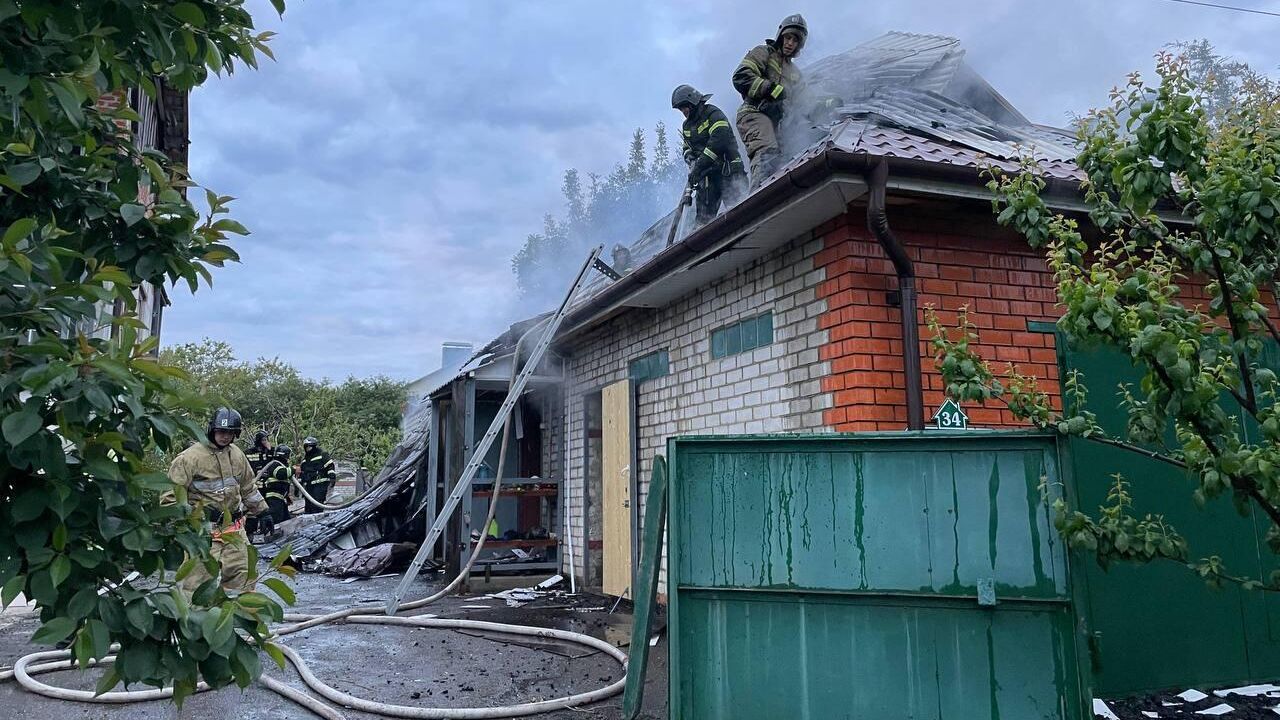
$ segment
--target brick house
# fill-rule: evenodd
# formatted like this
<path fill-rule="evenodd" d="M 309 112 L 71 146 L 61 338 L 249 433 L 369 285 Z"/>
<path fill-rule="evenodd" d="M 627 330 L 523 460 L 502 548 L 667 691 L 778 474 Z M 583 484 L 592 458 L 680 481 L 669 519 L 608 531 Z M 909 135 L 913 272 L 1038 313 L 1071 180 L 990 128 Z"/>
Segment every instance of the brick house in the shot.
<path fill-rule="evenodd" d="M 152 97 L 139 88 L 103 95 L 97 101 L 98 108 L 107 112 L 127 105 L 140 119 L 132 122 L 117 121 L 123 129 L 132 134 L 135 142 L 141 150 L 158 150 L 165 153 L 175 164 L 186 166 L 188 158 L 189 132 L 188 113 L 188 93 L 169 86 L 161 78 L 155 78 L 156 96 Z M 143 282 L 134 292 L 137 303 L 135 314 L 147 327 L 139 333 L 139 339 L 160 335 L 164 308 L 171 303 L 163 286 Z M 118 300 L 113 303 L 100 303 L 98 310 L 99 320 L 94 328 L 84 328 L 92 336 L 108 340 L 119 328 L 109 324 L 109 318 L 122 316 L 126 311 L 124 302 Z M 146 205 L 150 199 L 140 194 L 139 200 Z"/>
<path fill-rule="evenodd" d="M 544 421 L 544 470 L 563 479 L 564 533 L 576 540 L 572 568 L 587 585 L 621 596 L 630 586 L 651 463 L 670 436 L 687 434 L 802 433 L 920 429 L 943 400 L 942 383 L 929 354 L 923 308 L 931 306 L 950 324 L 964 305 L 982 334 L 980 352 L 999 366 L 1007 360 L 1043 380 L 1042 389 L 1057 394 L 1054 336 L 1037 323 L 1056 319 L 1054 284 L 1041 253 L 996 224 L 980 169 L 987 162 L 1012 170 L 1026 151 L 1038 157 L 1050 178 L 1045 199 L 1062 210 L 1080 209 L 1072 138 L 1067 132 L 1031 124 L 963 62 L 964 51 L 954 39 L 892 33 L 847 53 L 817 62 L 806 71 L 811 80 L 847 100 L 839 117 L 756 193 L 670 247 L 664 247 L 667 219 L 630 248 L 634 262 L 621 280 L 594 279 L 565 322 L 555 347 L 562 359 L 563 389 L 542 411 Z M 993 428 L 1019 425 L 1011 415 L 996 408 L 966 407 L 972 425 Z"/>
<path fill-rule="evenodd" d="M 672 435 L 836 432 L 921 429 L 943 400 L 942 383 L 929 354 L 923 308 L 932 306 L 944 322 L 953 324 L 962 305 L 982 334 L 980 352 L 995 363 L 1014 362 L 1057 397 L 1054 337 L 1039 324 L 1056 318 L 1054 285 L 1041 253 L 996 224 L 980 167 L 990 163 L 1012 171 L 1029 151 L 1047 172 L 1046 202 L 1067 212 L 1081 209 L 1072 135 L 1028 121 L 964 62 L 964 48 L 953 38 L 891 33 L 805 69 L 811 83 L 846 100 L 836 120 L 820 128 L 788 128 L 784 137 L 795 157 L 750 197 L 668 247 L 666 241 L 672 217 L 662 219 L 618 257 L 631 258 L 618 280 L 595 275 L 579 293 L 530 389 L 516 404 L 516 436 L 508 440 L 511 462 L 503 476 L 555 501 L 536 504 L 533 492 L 507 502 L 498 512 L 500 529 L 549 528 L 551 538 L 537 537 L 539 566 L 556 567 L 611 595 L 623 595 L 630 589 L 652 461 Z M 521 322 L 479 351 L 456 376 L 424 391 L 432 408 L 424 484 L 414 499 L 433 517 L 506 395 L 513 345 L 532 320 Z M 488 503 L 480 490 L 446 532 L 445 558 L 454 569 L 463 561 Z M 973 426 L 1016 427 L 1014 417 L 995 408 L 965 407 Z M 530 536 L 493 543 L 492 547 L 535 549 Z M 485 461 L 492 469 L 500 451 L 495 444 Z"/>

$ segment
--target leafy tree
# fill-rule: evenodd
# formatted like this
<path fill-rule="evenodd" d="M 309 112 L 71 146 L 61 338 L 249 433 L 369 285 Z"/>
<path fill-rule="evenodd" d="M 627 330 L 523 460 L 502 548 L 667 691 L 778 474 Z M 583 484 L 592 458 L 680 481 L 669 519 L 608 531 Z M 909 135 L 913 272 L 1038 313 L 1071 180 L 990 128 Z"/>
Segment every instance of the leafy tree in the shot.
<path fill-rule="evenodd" d="M 1197 88 L 1202 97 L 1203 107 L 1210 121 L 1214 123 L 1222 120 L 1246 86 L 1264 86 L 1268 84 L 1266 76 L 1256 71 L 1246 63 L 1219 54 L 1208 40 L 1200 39 L 1192 41 L 1173 43 L 1172 47 L 1186 60 L 1188 77 Z"/>
<path fill-rule="evenodd" d="M 248 435 L 259 429 L 266 430 L 276 443 L 286 443 L 299 450 L 305 436 L 315 435 L 336 459 L 351 460 L 370 468 L 380 468 L 401 437 L 399 424 L 406 395 L 405 385 L 386 377 L 350 378 L 338 386 L 306 379 L 291 365 L 278 359 L 261 359 L 251 362 L 238 361 L 228 343 L 206 339 L 200 343 L 189 343 L 167 348 L 160 354 L 163 362 L 186 371 L 189 377 L 187 389 L 204 397 L 210 405 L 225 404 L 241 412 Z"/>
<path fill-rule="evenodd" d="M 1280 385 L 1274 368 L 1263 364 L 1264 346 L 1280 344 L 1280 332 L 1274 320 L 1280 250 L 1280 110 L 1274 84 L 1256 76 L 1239 83 L 1211 119 L 1212 98 L 1191 78 L 1197 60 L 1161 53 L 1157 65 L 1159 84 L 1149 86 L 1135 73 L 1106 108 L 1093 111 L 1077 126 L 1084 194 L 1093 231 L 1087 238 L 1075 220 L 1050 210 L 1039 196 L 1045 185 L 1032 162 L 1016 175 L 991 171 L 999 223 L 1014 227 L 1035 247 L 1045 249 L 1064 313 L 1057 327 L 1074 346 L 1114 348 L 1143 372 L 1141 382 L 1119 388 L 1128 423 L 1122 435 L 1108 435 L 1087 407 L 1087 378 L 1075 372 L 1064 381 L 1064 411 L 1057 414 L 1034 382 L 1011 367 L 1001 380 L 971 348 L 977 333 L 962 315 L 960 332 L 946 332 L 932 316 L 933 346 L 949 395 L 963 400 L 998 400 L 1038 426 L 1125 448 L 1162 461 L 1197 479 L 1196 502 L 1228 493 L 1243 513 L 1251 506 L 1271 521 L 1266 541 L 1280 553 Z M 1127 482 L 1118 475 L 1111 496 L 1095 517 L 1057 502 L 1057 527 L 1073 545 L 1093 551 L 1099 562 L 1169 560 L 1188 564 L 1211 582 L 1234 581 L 1252 588 L 1280 589 L 1280 573 L 1258 579 L 1232 573 L 1217 556 L 1191 559 L 1185 540 L 1158 515 L 1136 516 Z M 1189 298 L 1191 286 L 1207 289 L 1207 305 Z"/>
<path fill-rule="evenodd" d="M 658 184 L 662 184 L 670 180 L 673 166 L 665 123 L 658 121 L 655 130 L 656 140 L 652 158 L 649 169 L 649 176 L 651 181 Z"/>
<path fill-rule="evenodd" d="M 522 298 L 549 303 L 560 298 L 573 271 L 578 267 L 589 247 L 599 244 L 610 246 L 617 244 L 629 245 L 655 222 L 673 209 L 681 193 L 684 172 L 671 161 L 665 123 L 659 122 L 655 129 L 656 139 L 652 161 L 646 157 L 644 131 L 638 128 L 633 132 L 626 165 L 619 163 L 603 180 L 595 174 L 589 174 L 590 184 L 584 193 L 577 169 L 566 170 L 562 187 L 565 203 L 565 221 L 559 221 L 551 214 L 545 215 L 543 232 L 530 234 L 511 262 Z"/>
<path fill-rule="evenodd" d="M 210 214 L 203 219 L 183 193 L 191 182 L 165 155 L 140 149 L 125 128 L 139 118 L 129 108 L 99 108 L 97 98 L 136 88 L 155 96 L 158 81 L 183 91 L 243 63 L 254 67 L 271 33 L 254 33 L 252 19 L 239 0 L 95 0 L 0 0 L 0 148 L 0 392 L 0 517 L 0 580 L 6 605 L 22 592 L 38 606 L 41 625 L 32 640 L 49 645 L 67 640 L 80 667 L 107 655 L 112 642 L 122 647 L 97 688 L 104 691 L 118 683 L 172 684 L 179 703 L 202 679 L 212 686 L 247 685 L 260 671 L 256 645 L 265 646 L 269 620 L 281 618 L 281 606 L 256 591 L 227 595 L 211 581 L 187 598 L 173 583 L 200 562 L 216 571 L 207 531 L 179 488 L 179 503 L 162 507 L 158 498 L 173 487 L 164 474 L 148 469 L 148 459 L 205 433 L 185 411 L 195 400 L 180 389 L 181 372 L 155 361 L 155 338 L 140 339 L 134 290 L 142 283 L 187 282 L 194 291 L 212 267 L 237 258 L 224 239 L 247 231 L 225 215 L 229 199 L 207 192 Z M 117 329 L 112 340 L 93 339 L 98 304 L 118 302 L 130 312 L 108 321 Z"/>

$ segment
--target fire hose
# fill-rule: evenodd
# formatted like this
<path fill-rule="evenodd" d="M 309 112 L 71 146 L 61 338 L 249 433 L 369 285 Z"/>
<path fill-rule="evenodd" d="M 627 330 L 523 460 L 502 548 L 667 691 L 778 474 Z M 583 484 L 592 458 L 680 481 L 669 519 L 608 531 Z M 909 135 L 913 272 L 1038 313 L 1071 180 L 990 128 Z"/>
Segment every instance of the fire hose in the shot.
<path fill-rule="evenodd" d="M 325 624 L 339 622 L 430 628 L 479 630 L 554 639 L 586 646 L 607 654 L 622 666 L 624 674 L 622 678 L 602 688 L 549 700 L 483 708 L 433 708 L 382 703 L 357 697 L 333 688 L 316 677 L 296 651 L 280 643 L 276 644 L 307 686 L 330 701 L 365 712 L 397 718 L 464 719 L 520 717 L 592 703 L 620 693 L 624 687 L 628 656 L 609 643 L 584 634 L 561 630 L 475 620 L 448 619 L 429 616 L 410 616 L 384 615 L 384 605 L 380 603 L 356 606 L 322 615 L 286 614 L 283 619 L 294 624 L 280 628 L 273 633 L 273 639 Z M 90 691 L 68 689 L 49 685 L 34 679 L 34 675 L 74 668 L 69 650 L 54 650 L 29 654 L 19 659 L 11 670 L 0 672 L 0 682 L 14 678 L 26 690 L 54 699 L 98 703 L 127 703 L 170 698 L 173 688 L 109 692 L 97 695 Z M 276 679 L 263 675 L 258 679 L 262 685 L 327 720 L 343 720 L 340 711 Z M 451 592 L 466 579 L 483 549 L 488 533 L 482 533 L 466 564 L 445 588 L 427 597 L 400 605 L 397 612 L 425 607 Z M 503 440 L 484 527 L 494 518 L 508 449 L 512 418 L 509 413 L 504 423 Z M 521 349 L 526 338 L 543 326 L 545 320 L 524 333 L 516 343 L 512 365 L 512 379 L 517 373 Z M 93 664 L 113 663 L 115 656 L 110 655 Z M 197 687 L 197 692 L 209 689 L 202 681 Z"/>

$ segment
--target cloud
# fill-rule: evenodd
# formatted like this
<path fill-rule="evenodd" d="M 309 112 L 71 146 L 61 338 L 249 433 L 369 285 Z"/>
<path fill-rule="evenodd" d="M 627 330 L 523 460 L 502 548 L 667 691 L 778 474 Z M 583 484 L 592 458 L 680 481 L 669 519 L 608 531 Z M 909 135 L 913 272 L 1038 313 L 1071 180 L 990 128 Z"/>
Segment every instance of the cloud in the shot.
<path fill-rule="evenodd" d="M 620 4 L 573 0 L 552 4 L 478 0 L 466 3 L 294 1 L 281 22 L 265 0 L 250 0 L 259 27 L 280 33 L 273 45 L 278 62 L 211 81 L 192 96 L 191 169 L 197 181 L 237 198 L 233 214 L 255 233 L 237 244 L 244 263 L 215 272 L 215 286 L 192 296 L 180 287 L 164 321 L 166 345 L 212 337 L 230 342 L 242 358 L 279 357 L 315 378 L 382 373 L 409 380 L 435 369 L 444 340 L 484 343 L 511 322 L 544 309 L 522 306 L 515 295 L 509 260 L 547 212 L 561 212 L 560 179 L 567 168 L 604 174 L 625 157 L 632 128 L 679 123 L 668 102 L 673 86 L 688 82 L 710 93 L 731 113 L 738 103 L 729 78 L 745 51 L 773 33 L 782 15 L 795 10 L 762 0 Z M 1106 91 L 1133 69 L 1150 69 L 1152 53 L 1171 41 L 1208 37 L 1220 50 L 1274 71 L 1271 25 L 1245 15 L 1157 0 L 1056 2 L 1045 0 L 912 0 L 876 4 L 815 0 L 797 7 L 812 27 L 804 60 L 842 51 L 890 29 L 951 34 L 963 40 L 969 62 L 1032 120 L 1055 124 L 1106 100 Z"/>

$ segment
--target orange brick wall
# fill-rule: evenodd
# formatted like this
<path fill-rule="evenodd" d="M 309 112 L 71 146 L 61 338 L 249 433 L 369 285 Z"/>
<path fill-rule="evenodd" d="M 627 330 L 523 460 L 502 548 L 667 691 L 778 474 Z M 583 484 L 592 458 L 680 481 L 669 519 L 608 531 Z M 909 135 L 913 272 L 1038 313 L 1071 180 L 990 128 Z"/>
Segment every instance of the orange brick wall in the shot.
<path fill-rule="evenodd" d="M 1022 373 L 1041 379 L 1040 386 L 1058 402 L 1058 376 L 1053 334 L 1028 332 L 1027 322 L 1056 320 L 1054 283 L 1041 254 L 1019 238 L 999 228 L 988 213 L 951 209 L 945 212 L 890 207 L 890 223 L 915 264 L 920 311 L 919 318 L 926 422 L 943 400 L 943 384 L 928 346 L 930 334 L 924 323 L 924 308 L 932 305 L 945 325 L 954 327 L 958 309 L 965 305 L 981 337 L 976 349 L 1000 374 L 1012 361 Z M 825 247 L 814 259 L 826 272 L 817 294 L 827 301 L 827 311 L 820 316 L 820 327 L 828 331 L 828 343 L 821 348 L 821 359 L 830 362 L 831 374 L 823 380 L 824 390 L 832 395 L 832 406 L 825 411 L 825 424 L 836 431 L 902 430 L 907 422 L 899 307 L 889 306 L 885 295 L 898 287 L 891 263 L 865 225 L 865 209 L 855 207 L 847 214 L 815 230 Z M 1026 427 L 996 403 L 986 407 L 965 405 L 972 425 L 982 427 Z"/>

